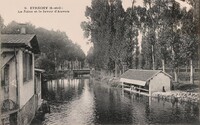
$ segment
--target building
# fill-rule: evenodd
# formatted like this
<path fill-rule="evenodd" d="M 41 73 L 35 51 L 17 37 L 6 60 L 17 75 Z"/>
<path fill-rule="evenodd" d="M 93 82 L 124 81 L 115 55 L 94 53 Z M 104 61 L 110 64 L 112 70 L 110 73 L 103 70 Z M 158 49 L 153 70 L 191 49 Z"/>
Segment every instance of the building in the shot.
<path fill-rule="evenodd" d="M 2 64 L 1 67 L 1 88 L 0 93 L 2 97 L 1 98 L 1 121 L 3 125 L 7 124 L 12 125 L 26 125 L 30 124 L 30 123 L 34 117 L 36 108 L 35 102 L 37 102 L 35 95 L 36 93 L 39 97 L 39 91 L 36 91 L 35 84 L 38 81 L 34 82 L 35 78 L 34 63 L 34 55 L 39 53 L 40 52 L 36 35 L 32 34 L 24 34 L 25 30 L 23 29 L 21 30 L 24 31 L 20 34 L 1 34 L 1 46 L 2 44 L 1 53 Z"/>
<path fill-rule="evenodd" d="M 160 70 L 143 70 L 129 69 L 129 70 L 125 72 L 125 73 L 121 75 L 120 80 L 122 83 L 122 85 L 123 89 L 129 91 L 142 94 L 144 95 L 151 96 L 152 93 L 155 92 L 170 91 L 171 89 L 171 76 L 164 72 Z"/>
<path fill-rule="evenodd" d="M 56 71 L 71 70 L 78 69 L 82 69 L 83 68 L 82 64 L 83 65 L 81 61 L 79 61 L 76 57 L 76 60 L 70 60 L 72 61 L 66 60 L 62 63 L 56 67 Z"/>

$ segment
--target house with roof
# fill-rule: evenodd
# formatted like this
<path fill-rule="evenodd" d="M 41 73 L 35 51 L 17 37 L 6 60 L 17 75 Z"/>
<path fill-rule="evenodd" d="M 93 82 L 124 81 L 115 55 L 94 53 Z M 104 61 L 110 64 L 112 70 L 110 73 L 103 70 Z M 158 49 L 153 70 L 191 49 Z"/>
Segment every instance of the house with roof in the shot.
<path fill-rule="evenodd" d="M 123 89 L 128 91 L 137 93 L 149 96 L 154 92 L 170 91 L 171 89 L 171 77 L 170 75 L 166 73 L 161 70 L 143 70 L 129 69 L 129 70 L 125 72 L 125 73 L 121 75 L 120 80 L 122 83 L 122 85 Z"/>
<path fill-rule="evenodd" d="M 1 88 L 0 92 L 1 96 L 1 120 L 2 124 L 19 125 L 27 125 L 31 122 L 34 117 L 35 113 L 36 102 L 39 100 L 35 98 L 35 93 L 40 94 L 41 89 L 36 89 L 39 87 L 38 83 L 36 87 L 36 84 L 35 77 L 34 58 L 35 54 L 39 54 L 40 51 L 36 35 L 34 34 L 25 34 L 25 30 L 23 28 L 21 34 L 1 34 Z M 37 72 L 42 72 L 38 70 Z M 39 77 L 40 79 L 40 74 Z"/>

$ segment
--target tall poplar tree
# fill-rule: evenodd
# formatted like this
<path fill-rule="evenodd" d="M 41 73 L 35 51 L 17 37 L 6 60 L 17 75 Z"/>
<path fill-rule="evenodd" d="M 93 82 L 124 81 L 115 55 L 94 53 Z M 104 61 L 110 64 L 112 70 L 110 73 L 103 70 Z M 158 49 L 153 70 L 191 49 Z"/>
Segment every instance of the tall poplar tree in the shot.
<path fill-rule="evenodd" d="M 84 22 L 81 23 L 81 26 L 85 33 L 84 33 L 86 38 L 89 38 L 92 43 L 93 43 L 94 49 L 93 54 L 95 65 L 95 67 L 99 69 L 104 68 L 102 69 L 107 69 L 107 65 L 109 60 L 108 50 L 109 52 L 109 41 L 107 36 L 109 33 L 108 25 L 109 7 L 108 0 L 92 0 L 91 7 L 87 7 L 85 13 L 85 15 L 88 19 L 88 21 Z"/>

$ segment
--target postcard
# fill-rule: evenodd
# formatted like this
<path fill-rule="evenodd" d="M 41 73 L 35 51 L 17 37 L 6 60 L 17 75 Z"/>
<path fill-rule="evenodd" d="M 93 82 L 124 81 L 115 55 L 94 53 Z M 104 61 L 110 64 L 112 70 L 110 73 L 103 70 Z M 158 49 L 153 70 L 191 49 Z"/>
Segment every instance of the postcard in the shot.
<path fill-rule="evenodd" d="M 200 124 L 200 110 L 199 81 L 200 63 L 199 59 L 200 23 L 200 4 L 199 0 L 0 0 L 0 23 L 1 59 L 0 112 L 0 125 L 77 125 L 100 124 L 122 124 L 145 125 L 150 124 L 154 125 L 167 124 Z"/>

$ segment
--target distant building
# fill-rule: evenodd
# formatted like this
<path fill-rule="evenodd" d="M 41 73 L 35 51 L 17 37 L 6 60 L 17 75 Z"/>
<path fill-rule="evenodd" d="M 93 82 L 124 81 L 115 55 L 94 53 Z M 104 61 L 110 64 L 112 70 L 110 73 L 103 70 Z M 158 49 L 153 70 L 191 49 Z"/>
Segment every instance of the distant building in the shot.
<path fill-rule="evenodd" d="M 132 92 L 139 93 L 144 95 L 151 96 L 152 93 L 155 92 L 170 91 L 171 89 L 171 76 L 164 72 L 160 70 L 143 70 L 129 69 L 129 70 L 125 72 L 125 73 L 121 75 L 120 80 L 122 82 L 122 86 L 125 90 L 132 91 Z"/>
<path fill-rule="evenodd" d="M 1 88 L 0 92 L 1 96 L 1 120 L 0 122 L 4 125 L 27 125 L 31 122 L 34 117 L 36 108 L 38 108 L 37 104 L 39 104 L 38 99 L 40 98 L 41 88 L 39 87 L 41 83 L 38 83 L 40 76 L 35 78 L 34 59 L 34 55 L 40 52 L 36 35 L 32 34 L 25 34 L 24 28 L 22 34 L 1 34 L 1 46 L 2 44 L 1 53 L 2 64 L 1 67 Z M 36 94 L 39 98 L 34 98 Z M 36 70 L 36 75 L 39 70 Z"/>
<path fill-rule="evenodd" d="M 76 60 L 70 60 L 72 61 L 66 60 L 61 64 L 56 67 L 57 71 L 68 70 L 81 69 L 82 67 L 82 62 L 80 61 L 76 58 Z"/>

